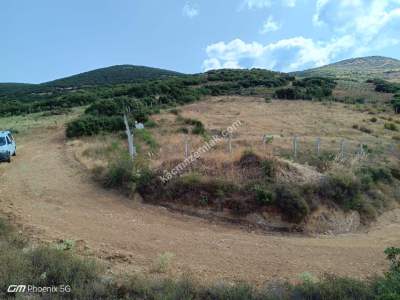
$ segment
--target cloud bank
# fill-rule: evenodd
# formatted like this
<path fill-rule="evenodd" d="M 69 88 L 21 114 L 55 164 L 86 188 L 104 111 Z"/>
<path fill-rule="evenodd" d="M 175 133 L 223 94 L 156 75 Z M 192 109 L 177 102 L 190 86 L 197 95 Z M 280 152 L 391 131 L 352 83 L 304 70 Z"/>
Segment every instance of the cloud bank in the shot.
<path fill-rule="evenodd" d="M 206 51 L 207 58 L 203 61 L 203 70 L 220 68 L 260 67 L 282 71 L 291 71 L 324 65 L 344 56 L 358 56 L 370 54 L 377 50 L 400 43 L 400 37 L 393 29 L 395 24 L 400 26 L 400 0 L 316 0 L 314 13 L 312 19 L 308 21 L 318 30 L 323 30 L 328 33 L 328 38 L 321 40 L 315 40 L 309 37 L 299 36 L 279 40 L 265 44 L 256 41 L 246 42 L 239 38 L 229 41 L 222 41 L 207 46 Z M 270 16 L 262 26 L 261 33 L 265 33 L 278 30 L 281 26 Z M 272 5 L 273 0 L 246 0 L 247 8 L 265 8 Z M 285 5 L 294 6 L 297 2 L 287 0 Z"/>

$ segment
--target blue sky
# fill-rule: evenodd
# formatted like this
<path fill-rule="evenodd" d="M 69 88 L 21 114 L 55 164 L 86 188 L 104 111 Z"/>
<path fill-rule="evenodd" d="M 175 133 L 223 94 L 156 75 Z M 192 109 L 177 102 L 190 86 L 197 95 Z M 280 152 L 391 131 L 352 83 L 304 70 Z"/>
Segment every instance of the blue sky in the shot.
<path fill-rule="evenodd" d="M 400 0 L 184 0 L 1 0 L 0 5 L 0 82 L 27 82 L 38 83 L 102 67 L 118 64 L 134 64 L 165 68 L 187 73 L 195 73 L 214 68 L 244 68 L 259 67 L 282 71 L 289 71 L 318 66 L 350 57 L 373 55 L 381 55 L 400 58 Z"/>

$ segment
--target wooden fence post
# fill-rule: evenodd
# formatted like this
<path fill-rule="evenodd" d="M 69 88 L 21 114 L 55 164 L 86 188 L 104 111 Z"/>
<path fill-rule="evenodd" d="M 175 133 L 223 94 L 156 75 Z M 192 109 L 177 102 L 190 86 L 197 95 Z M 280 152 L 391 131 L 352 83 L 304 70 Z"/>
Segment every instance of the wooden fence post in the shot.
<path fill-rule="evenodd" d="M 232 133 L 229 133 L 228 140 L 228 150 L 231 155 L 232 153 Z"/>
<path fill-rule="evenodd" d="M 126 128 L 126 132 L 128 141 L 128 147 L 129 153 L 131 158 L 134 159 L 137 153 L 136 152 L 136 148 L 134 145 L 134 137 L 129 126 L 128 117 L 127 119 L 127 114 L 125 111 L 124 116 L 124 123 Z"/>
<path fill-rule="evenodd" d="M 297 159 L 298 149 L 298 137 L 296 136 L 294 136 L 293 141 L 293 153 L 294 159 Z"/>
<path fill-rule="evenodd" d="M 189 139 L 186 135 L 185 138 L 185 151 L 184 153 L 185 159 L 189 157 L 190 150 L 189 147 Z"/>
<path fill-rule="evenodd" d="M 342 139 L 340 143 L 340 157 L 344 157 L 345 155 L 345 139 Z"/>
<path fill-rule="evenodd" d="M 321 140 L 321 139 L 319 136 L 316 140 L 316 150 L 318 157 L 320 154 Z"/>

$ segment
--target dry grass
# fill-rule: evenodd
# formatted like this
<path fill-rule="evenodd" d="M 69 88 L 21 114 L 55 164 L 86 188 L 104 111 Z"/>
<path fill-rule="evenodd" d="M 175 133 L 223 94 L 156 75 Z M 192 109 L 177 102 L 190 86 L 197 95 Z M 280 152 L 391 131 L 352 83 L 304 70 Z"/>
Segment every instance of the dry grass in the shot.
<path fill-rule="evenodd" d="M 242 126 L 232 135 L 233 155 L 228 154 L 228 144 L 226 140 L 219 144 L 203 157 L 223 161 L 232 161 L 245 150 L 251 150 L 263 154 L 290 152 L 295 134 L 299 139 L 299 152 L 315 151 L 315 142 L 317 137 L 321 137 L 321 150 L 339 152 L 341 139 L 346 139 L 346 151 L 353 153 L 357 151 L 360 143 L 367 144 L 370 149 L 380 149 L 384 151 L 389 145 L 393 143 L 392 134 L 383 128 L 384 120 L 380 119 L 374 123 L 370 121 L 371 117 L 368 113 L 349 109 L 344 104 L 336 103 L 325 104 L 320 102 L 300 101 L 273 101 L 267 104 L 263 99 L 254 97 L 226 96 L 222 97 L 214 97 L 208 100 L 181 107 L 181 115 L 187 118 L 198 119 L 204 124 L 208 132 L 212 135 L 228 127 L 238 120 L 242 121 Z M 151 131 L 161 146 L 160 154 L 153 161 L 156 166 L 164 161 L 184 158 L 184 146 L 186 135 L 175 133 L 180 126 L 176 122 L 176 116 L 168 113 L 163 113 L 154 117 L 162 126 Z M 190 145 L 192 150 L 196 149 L 206 142 L 202 137 L 190 135 Z M 274 137 L 273 142 L 265 147 L 262 142 L 262 138 L 265 133 Z M 352 127 L 356 125 L 372 129 L 372 134 L 366 133 Z M 389 117 L 389 113 L 380 113 L 380 117 Z"/>
<path fill-rule="evenodd" d="M 179 129 L 186 126 L 179 118 L 187 118 L 199 120 L 204 124 L 209 137 L 218 134 L 240 119 L 242 123 L 232 135 L 232 153 L 229 153 L 228 139 L 223 139 L 209 151 L 201 156 L 201 160 L 196 167 L 213 177 L 221 177 L 234 182 L 239 182 L 243 179 L 232 169 L 234 164 L 247 149 L 262 157 L 279 156 L 283 159 L 292 158 L 293 136 L 298 136 L 298 159 L 296 165 L 287 160 L 298 173 L 311 180 L 318 177 L 311 169 L 300 164 L 314 164 L 306 158 L 316 154 L 316 140 L 318 136 L 321 140 L 321 152 L 339 153 L 342 139 L 346 140 L 345 151 L 349 160 L 360 148 L 360 143 L 365 144 L 376 154 L 374 158 L 380 160 L 386 159 L 393 160 L 397 157 L 388 154 L 389 146 L 398 143 L 392 138 L 393 133 L 384 129 L 385 120 L 396 117 L 388 113 L 381 113 L 375 116 L 377 121 L 372 123 L 370 114 L 352 109 L 342 103 L 326 103 L 306 101 L 274 101 L 266 104 L 263 98 L 236 96 L 225 96 L 221 97 L 212 97 L 204 101 L 180 107 L 178 116 L 167 111 L 152 117 L 159 126 L 148 130 L 160 148 L 153 152 L 142 142 L 138 142 L 139 154 L 150 162 L 152 168 L 172 169 L 185 159 L 185 144 L 188 140 L 189 152 L 194 152 L 208 142 L 207 137 L 196 135 L 179 133 Z M 103 166 L 109 161 L 112 154 L 111 144 L 118 144 L 120 148 L 126 147 L 126 143 L 118 135 L 111 135 L 87 138 L 77 141 L 76 158 L 90 169 Z M 274 137 L 272 143 L 264 145 L 261 138 L 266 134 Z M 360 128 L 369 128 L 373 133 L 362 132 Z M 292 179 L 298 178 L 291 173 Z M 356 124 L 358 128 L 352 128 Z"/>

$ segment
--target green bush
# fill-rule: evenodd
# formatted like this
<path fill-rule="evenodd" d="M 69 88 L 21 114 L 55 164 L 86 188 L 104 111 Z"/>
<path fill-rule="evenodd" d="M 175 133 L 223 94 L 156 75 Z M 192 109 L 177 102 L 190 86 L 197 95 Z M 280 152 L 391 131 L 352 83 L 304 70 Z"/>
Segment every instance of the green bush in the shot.
<path fill-rule="evenodd" d="M 392 183 L 393 179 L 392 174 L 390 169 L 383 167 L 370 166 L 368 167 L 362 167 L 357 173 L 361 178 L 370 177 L 373 183 L 383 182 L 386 183 Z"/>
<path fill-rule="evenodd" d="M 296 188 L 292 186 L 282 185 L 278 185 L 275 190 L 275 197 L 274 202 L 277 207 L 281 210 L 283 215 L 290 221 L 295 223 L 299 223 L 304 220 L 305 217 L 309 214 L 310 210 L 308 205 L 306 201 L 302 198 L 300 194 Z"/>
<path fill-rule="evenodd" d="M 133 183 L 135 179 L 134 172 L 134 161 L 130 158 L 128 154 L 122 154 L 113 161 L 110 164 L 107 169 L 103 179 L 104 186 L 110 188 L 120 188 L 129 187 Z"/>
<path fill-rule="evenodd" d="M 385 129 L 393 131 L 398 131 L 398 128 L 396 124 L 392 123 L 385 123 L 384 126 Z"/>
<path fill-rule="evenodd" d="M 375 117 L 374 117 L 369 120 L 374 123 L 375 123 L 379 120 Z"/>
<path fill-rule="evenodd" d="M 320 189 L 320 194 L 322 198 L 330 200 L 336 203 L 345 209 L 353 209 L 357 210 L 361 208 L 360 200 L 361 196 L 361 183 L 357 179 L 350 175 L 344 174 L 335 174 L 330 176 L 321 184 Z"/>
<path fill-rule="evenodd" d="M 256 185 L 255 187 L 254 185 L 254 190 L 257 204 L 261 205 L 262 206 L 267 206 L 273 204 L 273 202 L 274 196 L 272 192 L 268 190 L 264 187 L 260 185 Z"/>
<path fill-rule="evenodd" d="M 157 121 L 156 123 L 154 120 L 148 119 L 144 124 L 145 128 L 154 128 L 158 127 Z"/>
<path fill-rule="evenodd" d="M 120 131 L 125 129 L 125 126 L 122 117 L 117 116 L 111 117 L 102 117 L 87 115 L 85 115 L 67 124 L 66 135 L 69 138 L 95 135 L 101 132 L 115 132 Z"/>
<path fill-rule="evenodd" d="M 204 135 L 206 132 L 204 125 L 199 121 L 199 123 L 196 123 L 196 124 L 192 130 L 192 134 L 199 135 Z"/>
<path fill-rule="evenodd" d="M 264 159 L 266 160 L 262 160 L 261 165 L 262 171 L 265 178 L 270 181 L 274 180 L 276 176 L 277 170 L 277 162 L 273 159 Z"/>

